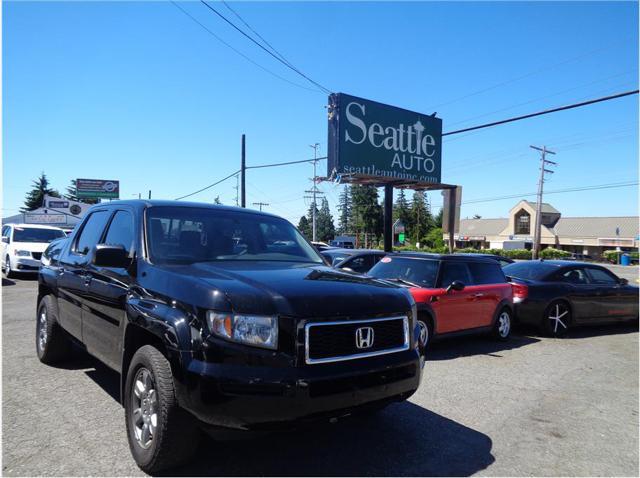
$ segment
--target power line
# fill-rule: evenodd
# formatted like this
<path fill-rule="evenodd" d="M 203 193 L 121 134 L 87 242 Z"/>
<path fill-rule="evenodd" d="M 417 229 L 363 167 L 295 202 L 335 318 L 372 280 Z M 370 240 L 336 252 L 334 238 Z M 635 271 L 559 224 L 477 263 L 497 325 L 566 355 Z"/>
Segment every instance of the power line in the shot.
<path fill-rule="evenodd" d="M 189 18 L 216 39 L 249 62 L 271 75 L 294 86 L 310 91 L 316 92 L 318 90 L 304 86 L 289 80 L 277 74 L 256 62 L 224 40 L 197 19 L 186 10 L 177 4 L 175 1 L 171 0 L 171 3 Z"/>
<path fill-rule="evenodd" d="M 284 61 L 291 66 L 291 63 L 274 47 L 261 35 L 246 22 L 241 15 L 229 5 L 225 0 L 221 0 L 224 5 L 252 32 L 268 47 L 277 55 Z"/>
<path fill-rule="evenodd" d="M 194 192 L 177 198 L 174 200 L 180 200 L 194 195 L 204 191 L 221 183 L 233 177 L 239 173 L 240 171 L 238 170 L 222 179 Z"/>
<path fill-rule="evenodd" d="M 200 0 L 202 4 L 206 6 L 210 10 L 257 46 L 285 66 L 298 74 L 314 85 L 326 94 L 330 94 L 331 91 L 303 73 L 297 68 L 281 58 L 268 49 L 266 48 L 243 30 L 237 26 L 204 0 Z"/>
<path fill-rule="evenodd" d="M 563 189 L 546 191 L 545 194 L 558 194 L 562 193 L 595 190 L 618 188 L 638 185 L 639 181 L 629 181 L 625 182 L 604 184 L 589 186 L 569 188 Z M 460 204 L 465 205 L 496 201 L 537 195 L 537 192 L 528 192 L 530 193 L 525 193 L 502 196 L 497 197 L 474 199 L 475 200 L 464 201 Z"/>
<path fill-rule="evenodd" d="M 610 45 L 608 46 L 589 51 L 576 57 L 570 58 L 549 66 L 546 66 L 517 77 L 506 80 L 488 87 L 483 88 L 457 98 L 424 109 L 431 110 L 439 107 L 455 103 L 462 100 L 510 84 L 535 75 L 547 70 L 559 67 L 565 64 L 573 62 L 600 52 L 607 51 L 613 48 L 617 48 L 617 45 Z"/>
<path fill-rule="evenodd" d="M 493 114 L 505 111 L 546 99 L 550 98 L 602 82 L 608 81 L 612 79 L 627 75 L 636 71 L 632 69 L 618 74 L 592 81 L 588 83 L 566 89 L 547 95 L 533 99 L 486 113 L 472 117 L 449 124 L 449 126 L 453 126 L 477 119 L 492 115 Z M 625 82 L 623 86 L 627 86 L 627 82 Z"/>
<path fill-rule="evenodd" d="M 611 100 L 632 95 L 639 93 L 639 89 L 625 92 L 586 101 L 563 106 L 528 114 L 480 125 L 444 133 L 442 134 L 443 138 L 445 136 L 481 129 L 534 117 L 548 114 L 560 111 L 572 109 L 597 103 Z"/>
<path fill-rule="evenodd" d="M 289 165 L 293 164 L 308 163 L 312 163 L 320 160 L 327 159 L 327 157 L 318 157 L 320 158 L 312 159 L 292 161 L 279 163 L 266 164 L 266 165 L 247 166 L 245 169 L 257 169 L 271 167 L 275 167 Z"/>

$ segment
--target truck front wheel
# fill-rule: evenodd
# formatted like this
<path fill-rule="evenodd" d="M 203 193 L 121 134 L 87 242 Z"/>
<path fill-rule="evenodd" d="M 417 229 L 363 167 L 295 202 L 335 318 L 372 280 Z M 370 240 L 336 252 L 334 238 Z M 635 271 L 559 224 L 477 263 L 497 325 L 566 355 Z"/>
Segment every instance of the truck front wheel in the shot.
<path fill-rule="evenodd" d="M 57 322 L 57 309 L 55 301 L 51 295 L 47 295 L 41 299 L 37 309 L 36 326 L 36 349 L 39 360 L 43 363 L 48 364 L 52 364 L 63 360 L 69 357 L 71 352 L 71 344 L 68 337 Z"/>
<path fill-rule="evenodd" d="M 150 345 L 146 345 L 137 350 L 132 359 L 127 375 L 124 400 L 128 441 L 133 458 L 141 469 L 150 474 L 182 464 L 192 456 L 198 445 L 199 431 L 194 419 L 187 413 L 178 407 L 170 364 L 162 353 L 156 348 Z"/>

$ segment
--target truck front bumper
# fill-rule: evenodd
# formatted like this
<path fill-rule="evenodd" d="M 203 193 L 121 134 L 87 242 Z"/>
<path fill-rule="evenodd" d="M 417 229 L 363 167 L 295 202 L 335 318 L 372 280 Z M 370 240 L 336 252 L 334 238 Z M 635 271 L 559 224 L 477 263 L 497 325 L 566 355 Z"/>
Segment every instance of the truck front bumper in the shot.
<path fill-rule="evenodd" d="M 421 382 L 423 359 L 415 348 L 403 352 L 350 361 L 280 368 L 250 366 L 214 363 L 192 360 L 189 364 L 183 381 L 178 388 L 179 400 L 197 419 L 208 425 L 249 430 L 282 428 L 300 422 L 341 417 L 366 407 L 407 398 L 415 392 Z"/>

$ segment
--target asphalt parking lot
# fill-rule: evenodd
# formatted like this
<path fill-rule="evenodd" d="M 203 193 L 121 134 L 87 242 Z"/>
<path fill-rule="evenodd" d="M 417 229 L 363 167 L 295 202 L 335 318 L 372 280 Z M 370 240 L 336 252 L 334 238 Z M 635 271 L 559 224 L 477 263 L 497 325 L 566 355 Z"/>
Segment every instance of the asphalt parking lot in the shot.
<path fill-rule="evenodd" d="M 308 429 L 257 436 L 230 436 L 225 442 L 208 438 L 201 443 L 197 459 L 187 467 L 170 471 L 174 475 L 283 475 L 287 476 L 428 475 L 638 475 L 638 323 L 577 329 L 564 339 L 539 338 L 533 331 L 518 331 L 508 343 L 499 343 L 480 337 L 453 339 L 432 345 L 422 386 L 408 402 L 391 406 L 375 417 L 348 419 L 333 425 L 323 424 Z M 26 279 L 3 280 L 2 347 L 2 390 L 3 474 L 8 476 L 41 475 L 142 475 L 130 456 L 125 434 L 123 410 L 117 401 L 118 375 L 78 351 L 74 360 L 56 368 L 44 366 L 37 359 L 34 345 L 36 280 Z M 631 283 L 636 283 L 638 268 L 624 270 Z"/>

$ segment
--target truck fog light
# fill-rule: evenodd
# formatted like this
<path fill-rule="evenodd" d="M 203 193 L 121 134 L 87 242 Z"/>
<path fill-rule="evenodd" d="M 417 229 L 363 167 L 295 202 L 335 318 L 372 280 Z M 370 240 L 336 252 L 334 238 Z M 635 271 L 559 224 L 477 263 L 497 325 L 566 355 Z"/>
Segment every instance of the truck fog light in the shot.
<path fill-rule="evenodd" d="M 220 313 L 213 311 L 207 311 L 207 318 L 208 324 L 212 333 L 217 336 L 238 343 L 272 349 L 277 349 L 278 329 L 278 324 L 277 317 L 252 315 L 242 315 L 236 314 Z"/>

